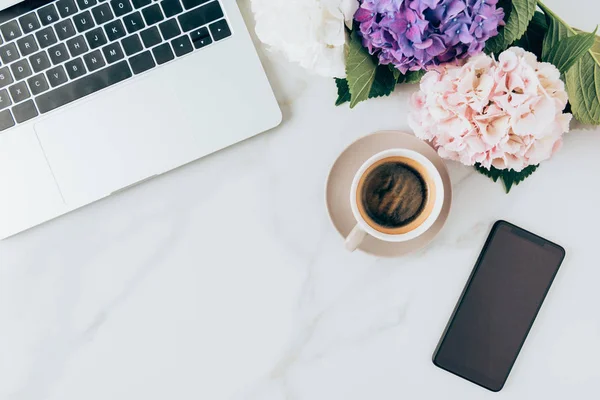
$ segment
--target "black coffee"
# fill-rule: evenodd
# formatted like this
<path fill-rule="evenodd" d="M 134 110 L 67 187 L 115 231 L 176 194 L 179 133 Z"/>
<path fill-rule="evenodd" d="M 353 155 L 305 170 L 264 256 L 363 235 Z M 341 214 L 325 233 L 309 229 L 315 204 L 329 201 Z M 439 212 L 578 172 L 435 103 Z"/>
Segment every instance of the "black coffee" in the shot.
<path fill-rule="evenodd" d="M 372 170 L 365 179 L 362 192 L 362 200 L 366 213 L 375 223 L 386 228 L 399 228 L 407 225 L 414 221 L 422 213 L 427 201 L 427 186 L 422 175 L 413 168 L 402 162 L 391 161 L 378 166 Z"/>

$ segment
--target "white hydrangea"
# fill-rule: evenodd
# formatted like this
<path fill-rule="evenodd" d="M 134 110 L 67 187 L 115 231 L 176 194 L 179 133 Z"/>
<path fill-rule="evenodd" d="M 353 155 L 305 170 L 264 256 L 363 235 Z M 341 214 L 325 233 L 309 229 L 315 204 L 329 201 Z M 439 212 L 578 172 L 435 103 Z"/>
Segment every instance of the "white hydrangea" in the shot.
<path fill-rule="evenodd" d="M 358 0 L 252 0 L 252 7 L 256 21 L 256 32 L 260 40 L 266 44 L 270 50 L 284 53 L 290 61 L 298 63 L 303 67 L 320 75 L 331 77 L 345 77 L 345 67 L 344 46 L 346 42 L 345 22 L 350 23 L 358 6 Z"/>

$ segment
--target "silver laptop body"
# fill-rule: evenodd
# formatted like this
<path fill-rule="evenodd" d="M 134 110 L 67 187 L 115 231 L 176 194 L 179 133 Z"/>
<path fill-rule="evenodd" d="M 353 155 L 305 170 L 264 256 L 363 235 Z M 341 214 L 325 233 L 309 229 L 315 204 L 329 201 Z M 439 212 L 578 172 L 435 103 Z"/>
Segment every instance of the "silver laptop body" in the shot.
<path fill-rule="evenodd" d="M 34 0 L 17 4 L 0 11 L 0 61 L 0 239 L 10 236 L 204 156 L 278 125 L 281 120 L 281 114 L 237 6 L 234 0 Z"/>

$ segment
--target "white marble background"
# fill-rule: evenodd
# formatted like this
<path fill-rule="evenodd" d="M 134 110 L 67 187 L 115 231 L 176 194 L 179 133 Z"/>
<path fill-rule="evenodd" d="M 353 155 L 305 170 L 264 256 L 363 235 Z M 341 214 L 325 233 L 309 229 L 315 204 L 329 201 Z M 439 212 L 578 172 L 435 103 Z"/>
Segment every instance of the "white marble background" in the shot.
<path fill-rule="evenodd" d="M 598 255 L 598 185 L 600 130 L 570 132 L 562 151 L 507 197 L 499 186 L 461 165 L 449 164 L 455 192 L 454 205 L 447 225 L 433 244 L 411 256 L 390 260 L 346 253 L 324 210 L 324 182 L 330 165 L 341 150 L 359 136 L 381 129 L 405 129 L 407 89 L 387 99 L 371 101 L 353 110 L 333 107 L 335 87 L 331 80 L 311 76 L 271 55 L 261 54 L 284 113 L 285 122 L 279 128 L 108 199 L 0 243 L 0 400 L 207 399 L 288 400 L 485 399 L 596 399 L 600 397 L 600 263 Z M 433 367 L 431 355 L 492 223 L 502 217 L 565 245 L 569 254 L 504 391 L 495 395 Z M 588 29 L 599 19 L 597 0 L 547 1 L 570 21 Z M 251 25 L 247 0 L 240 1 Z"/>

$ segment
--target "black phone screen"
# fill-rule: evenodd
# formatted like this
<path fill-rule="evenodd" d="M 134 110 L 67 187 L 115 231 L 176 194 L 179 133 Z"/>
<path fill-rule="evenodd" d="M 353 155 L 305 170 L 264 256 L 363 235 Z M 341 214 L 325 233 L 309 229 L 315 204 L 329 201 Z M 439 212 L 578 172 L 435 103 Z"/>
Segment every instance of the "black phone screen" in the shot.
<path fill-rule="evenodd" d="M 565 256 L 564 248 L 504 221 L 499 221 L 494 226 L 434 355 L 435 365 L 493 391 L 499 391 L 504 384 L 559 268 Z"/>

